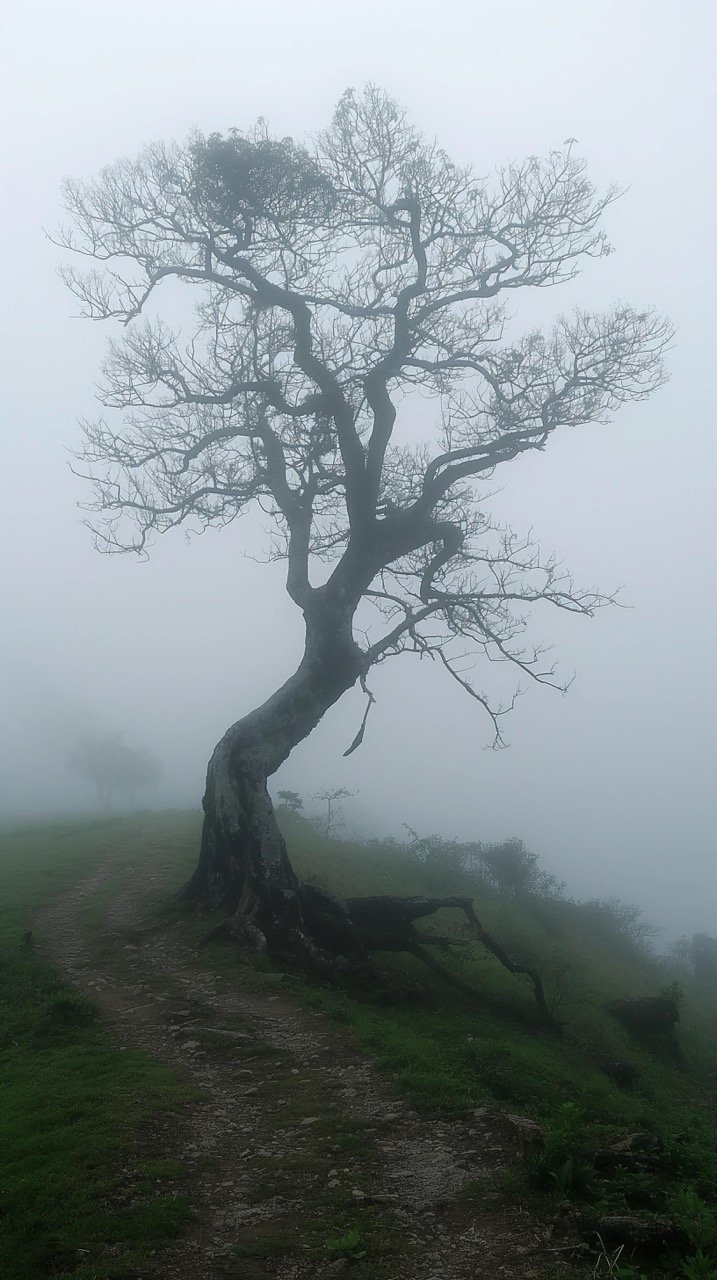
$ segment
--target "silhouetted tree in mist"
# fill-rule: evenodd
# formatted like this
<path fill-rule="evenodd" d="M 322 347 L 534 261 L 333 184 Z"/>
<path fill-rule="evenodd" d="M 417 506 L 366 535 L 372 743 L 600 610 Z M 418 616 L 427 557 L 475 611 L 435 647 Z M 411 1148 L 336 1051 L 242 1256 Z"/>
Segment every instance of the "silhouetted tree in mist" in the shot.
<path fill-rule="evenodd" d="M 279 803 L 278 807 L 282 808 L 291 813 L 299 813 L 303 808 L 303 801 L 298 793 L 290 790 L 279 790 L 277 796 Z"/>
<path fill-rule="evenodd" d="M 322 818 L 318 820 L 318 825 L 326 838 L 335 834 L 337 829 L 343 825 L 343 808 L 342 801 L 356 794 L 343 787 L 324 788 L 313 794 L 312 798 L 321 801 L 326 807 Z"/>
<path fill-rule="evenodd" d="M 77 469 L 94 484 L 97 544 L 105 551 L 146 551 L 156 533 L 226 524 L 258 504 L 271 519 L 273 551 L 287 560 L 286 590 L 305 621 L 305 648 L 295 671 L 266 702 L 231 725 L 213 753 L 207 772 L 201 852 L 185 897 L 225 911 L 235 934 L 253 945 L 330 965 L 337 954 L 365 954 L 345 908 L 297 881 L 274 817 L 266 782 L 348 688 L 367 685 L 371 668 L 406 654 L 433 658 L 488 715 L 498 744 L 506 706 L 474 679 L 471 666 L 504 661 L 527 680 L 562 686 L 541 647 L 524 643 L 527 612 L 543 604 L 587 616 L 606 601 L 597 591 L 579 589 L 554 558 L 543 558 L 530 537 L 492 521 L 485 496 L 497 469 L 544 448 L 556 431 L 606 419 L 623 403 L 645 398 L 661 384 L 669 325 L 653 312 L 620 305 L 601 315 L 578 310 L 558 318 L 551 329 L 517 334 L 508 314 L 521 290 L 544 289 L 573 280 L 584 262 L 610 252 L 599 220 L 616 193 L 597 194 L 571 144 L 480 179 L 419 134 L 391 98 L 373 87 L 343 96 L 328 128 L 311 148 L 270 137 L 263 124 L 245 134 L 192 135 L 184 145 L 151 145 L 135 160 L 120 160 L 93 182 L 68 183 L 66 246 L 90 260 L 90 271 L 67 270 L 67 280 L 88 318 L 117 321 L 124 333 L 109 346 L 102 397 L 107 413 L 86 423 Z M 197 304 L 194 328 L 183 337 L 170 319 L 174 288 L 189 285 Z M 414 424 L 415 392 L 434 407 L 434 431 L 424 440 Z M 219 615 L 211 595 L 205 601 L 208 648 Z M 158 313 L 168 289 L 169 319 Z M 365 716 L 350 750 L 363 739 Z"/>
<path fill-rule="evenodd" d="M 717 939 L 703 932 L 699 932 L 690 937 L 681 937 L 673 948 L 673 954 L 678 961 L 687 966 L 698 981 L 711 985 L 717 985 Z"/>
<path fill-rule="evenodd" d="M 123 741 L 123 734 L 111 734 L 86 736 L 77 746 L 70 757 L 69 764 L 74 772 L 94 785 L 102 808 L 112 810 L 118 793 L 122 795 L 130 806 L 134 805 L 137 791 L 155 785 L 161 779 L 161 769 L 158 762 L 146 751 L 132 747 Z"/>

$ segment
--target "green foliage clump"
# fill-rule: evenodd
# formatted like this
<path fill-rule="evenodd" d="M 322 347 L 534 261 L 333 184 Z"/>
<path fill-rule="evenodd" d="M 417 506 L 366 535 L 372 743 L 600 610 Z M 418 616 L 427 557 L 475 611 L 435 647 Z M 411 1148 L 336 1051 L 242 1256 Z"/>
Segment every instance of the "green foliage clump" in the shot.
<path fill-rule="evenodd" d="M 717 1263 L 706 1256 L 702 1250 L 698 1249 L 694 1255 L 684 1260 L 681 1273 L 682 1280 L 717 1280 Z"/>
<path fill-rule="evenodd" d="M 201 202 L 207 216 L 222 228 L 238 236 L 240 245 L 246 249 L 256 237 L 261 241 L 269 226 L 281 225 L 284 230 L 326 216 L 336 197 L 330 182 L 307 151 L 290 138 L 271 139 L 261 124 L 248 136 L 233 128 L 226 137 L 215 133 L 206 138 L 197 137 L 190 149 L 194 170 L 195 198 Z"/>
<path fill-rule="evenodd" d="M 358 1259 L 365 1256 L 366 1251 L 364 1247 L 360 1229 L 354 1226 L 340 1236 L 327 1239 L 327 1247 L 331 1253 L 341 1256 L 347 1259 Z"/>
<path fill-rule="evenodd" d="M 525 1165 L 528 1184 L 541 1190 L 555 1191 L 563 1198 L 592 1199 L 595 1189 L 595 1177 L 591 1152 L 591 1136 L 579 1107 L 574 1103 L 568 1102 L 559 1107 L 553 1117 L 543 1151 L 526 1159 Z"/>

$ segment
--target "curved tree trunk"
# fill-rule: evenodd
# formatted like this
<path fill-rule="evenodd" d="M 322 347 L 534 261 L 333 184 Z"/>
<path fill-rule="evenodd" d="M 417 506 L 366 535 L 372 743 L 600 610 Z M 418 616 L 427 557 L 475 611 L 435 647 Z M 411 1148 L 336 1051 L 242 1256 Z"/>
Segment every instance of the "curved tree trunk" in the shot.
<path fill-rule="evenodd" d="M 199 862 L 193 875 L 178 897 L 224 912 L 222 929 L 251 946 L 278 955 L 295 954 L 314 967 L 336 967 L 336 956 L 350 957 L 353 965 L 367 963 L 366 952 L 343 904 L 313 886 L 301 885 L 292 869 L 266 784 L 295 746 L 313 730 L 330 706 L 356 681 L 361 671 L 360 654 L 350 635 L 350 625 L 335 615 L 323 626 L 309 625 L 304 656 L 294 675 L 262 705 L 231 726 L 216 747 L 209 763 L 203 800 L 204 818 Z"/>
<path fill-rule="evenodd" d="M 278 957 L 296 956 L 309 968 L 327 973 L 342 969 L 369 969 L 369 950 L 405 950 L 417 955 L 445 979 L 472 996 L 476 994 L 433 960 L 423 944 L 446 941 L 415 933 L 412 921 L 444 907 L 459 907 L 465 912 L 483 942 L 512 974 L 526 973 L 532 981 L 542 1019 L 553 1026 L 538 974 L 514 965 L 496 941 L 482 929 L 468 898 L 372 897 L 342 902 L 318 887 L 299 882 L 291 866 L 266 783 L 300 741 L 310 734 L 330 707 L 356 682 L 362 672 L 361 655 L 352 638 L 350 611 L 325 608 L 308 619 L 305 653 L 295 673 L 263 704 L 230 727 L 216 747 L 209 763 L 203 804 L 204 816 L 199 862 L 192 877 L 176 897 L 223 913 L 221 923 L 210 930 L 205 939 L 225 932 L 247 945 Z"/>

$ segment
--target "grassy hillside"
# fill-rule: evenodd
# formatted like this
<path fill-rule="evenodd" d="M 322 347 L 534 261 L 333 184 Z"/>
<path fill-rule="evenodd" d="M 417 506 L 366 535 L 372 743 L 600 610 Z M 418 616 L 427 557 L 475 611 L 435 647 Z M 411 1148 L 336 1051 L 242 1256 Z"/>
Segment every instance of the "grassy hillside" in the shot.
<path fill-rule="evenodd" d="M 540 970 L 554 1014 L 565 1026 L 561 1037 L 535 1026 L 531 991 L 474 943 L 459 917 L 450 924 L 461 943 L 456 970 L 488 1000 L 491 1007 L 475 1012 L 462 997 L 409 957 L 385 957 L 382 966 L 396 994 L 378 1006 L 369 999 L 330 991 L 307 991 L 306 996 L 348 1024 L 420 1108 L 463 1109 L 489 1102 L 539 1120 L 549 1131 L 546 1152 L 526 1167 L 526 1183 L 533 1193 L 558 1203 L 563 1199 L 584 1204 L 586 1213 L 668 1216 L 681 1229 L 682 1241 L 662 1270 L 648 1264 L 650 1280 L 665 1274 L 692 1280 L 717 1280 L 717 1112 L 717 988 L 698 983 L 650 950 L 650 932 L 638 913 L 613 900 L 581 904 L 566 899 L 555 884 L 534 868 L 533 882 L 520 889 L 491 882 L 473 848 L 435 839 L 406 846 L 329 841 L 296 814 L 284 813 L 286 835 L 299 873 L 342 895 L 368 893 L 463 894 L 473 897 L 482 922 L 512 956 Z M 605 1008 L 612 999 L 664 993 L 676 997 L 681 1014 L 677 1035 L 636 1039 Z M 624 1134 L 645 1134 L 645 1154 L 619 1162 L 609 1175 L 593 1168 L 593 1153 Z M 641 1073 L 632 1087 L 621 1087 L 605 1074 L 605 1062 L 628 1061 Z M 625 1266 L 603 1273 L 635 1278 L 642 1273 Z M 432 926 L 445 934 L 447 921 L 435 917 Z"/>
<path fill-rule="evenodd" d="M 180 1231 L 190 1212 L 187 1203 L 163 1185 L 162 1171 L 143 1137 L 157 1116 L 178 1101 L 182 1092 L 172 1074 L 150 1057 L 119 1045 L 99 1027 L 93 1002 L 72 990 L 23 938 L 36 910 L 94 868 L 108 842 L 131 842 L 132 821 L 106 820 L 5 828 L 0 833 L 0 1205 L 0 1274 L 8 1280 L 32 1280 L 49 1275 L 61 1280 L 90 1280 L 98 1275 L 95 1257 L 116 1259 L 103 1267 L 102 1277 L 125 1276 L 157 1242 Z"/>
<path fill-rule="evenodd" d="M 344 896 L 375 893 L 461 894 L 473 897 L 482 922 L 512 956 L 539 969 L 562 1036 L 539 1027 L 529 985 L 510 974 L 472 938 L 462 919 L 447 912 L 421 925 L 453 936 L 458 944 L 450 965 L 481 994 L 477 1007 L 409 956 L 380 956 L 381 992 L 324 986 L 243 963 L 231 945 L 218 944 L 197 953 L 197 966 L 208 965 L 249 986 L 291 985 L 299 997 L 348 1027 L 422 1114 L 459 1113 L 487 1104 L 531 1117 L 547 1127 L 547 1145 L 504 1190 L 507 1197 L 533 1198 L 552 1213 L 563 1203 L 579 1206 L 586 1215 L 613 1213 L 669 1217 L 681 1231 L 673 1252 L 659 1263 L 621 1265 L 607 1245 L 595 1275 L 717 1280 L 717 1222 L 713 1208 L 717 1183 L 717 992 L 650 954 L 639 917 L 614 903 L 574 904 L 517 849 L 517 868 L 529 866 L 527 879 L 501 877 L 516 848 L 486 861 L 480 848 L 433 840 L 408 844 L 328 839 L 297 814 L 282 812 L 286 836 L 298 873 Z M 199 819 L 197 814 L 167 814 L 151 818 L 55 824 L 0 832 L 0 1102 L 3 1130 L 0 1218 L 6 1273 L 18 1280 L 54 1275 L 65 1280 L 89 1280 L 94 1249 L 114 1248 L 126 1275 L 127 1258 L 182 1227 L 189 1207 L 153 1180 L 151 1196 L 133 1195 L 131 1208 L 112 1198 L 128 1162 L 142 1170 L 141 1123 L 179 1097 L 174 1077 L 142 1054 L 118 1049 L 96 1024 L 91 1004 L 73 994 L 21 939 L 37 907 L 91 870 L 111 842 L 126 866 L 171 851 L 166 898 L 149 907 L 154 927 L 181 927 L 184 937 L 197 937 L 208 925 L 168 906 L 169 890 L 182 883 L 196 856 Z M 677 995 L 682 1013 L 677 1035 L 636 1041 L 607 1011 L 606 1004 L 617 997 L 658 994 L 666 989 Z M 638 1154 L 612 1160 L 610 1171 L 595 1167 L 594 1152 L 628 1133 L 641 1133 Z M 605 1073 L 605 1060 L 628 1061 L 640 1073 L 632 1087 L 620 1086 Z"/>

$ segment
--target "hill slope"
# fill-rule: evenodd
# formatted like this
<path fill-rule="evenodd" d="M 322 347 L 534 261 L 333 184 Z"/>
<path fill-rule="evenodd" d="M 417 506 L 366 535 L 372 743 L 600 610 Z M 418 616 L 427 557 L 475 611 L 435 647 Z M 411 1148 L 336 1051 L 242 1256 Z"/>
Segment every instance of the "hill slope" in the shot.
<path fill-rule="evenodd" d="M 522 887 L 488 876 L 480 848 L 427 840 L 408 846 L 328 840 L 297 815 L 283 815 L 296 869 L 338 893 L 461 893 L 474 897 L 481 920 L 513 956 L 540 968 L 564 1035 L 549 1034 L 537 1025 L 529 988 L 505 971 L 449 912 L 427 925 L 456 940 L 454 970 L 481 993 L 476 1006 L 410 957 L 379 957 L 381 992 L 336 990 L 284 974 L 247 968 L 229 945 L 193 949 L 206 925 L 167 908 L 167 899 L 192 866 L 198 831 L 197 814 L 172 814 L 5 832 L 0 848 L 0 875 L 6 888 L 2 940 L 6 987 L 3 1091 L 9 1115 L 28 1067 L 53 1069 L 41 1039 L 47 1019 L 45 988 L 68 996 L 32 950 L 19 947 L 21 933 L 41 901 L 51 902 L 36 926 L 74 981 L 99 1003 L 111 1036 L 81 1018 L 49 1046 L 66 1063 L 91 1049 L 117 1089 L 130 1061 L 139 1073 L 119 1127 L 113 1119 L 98 1146 L 94 1128 L 69 1137 L 84 1144 L 103 1205 L 142 1204 L 142 1163 L 161 1154 L 137 1148 L 137 1133 L 151 1112 L 164 1159 L 151 1197 L 156 1217 L 141 1216 L 133 1242 L 115 1226 L 113 1246 L 91 1225 L 98 1206 L 86 1178 L 77 1226 L 58 1245 L 58 1225 L 34 1262 L 28 1244 L 45 1210 L 30 1196 L 29 1226 L 8 1239 L 15 1261 L 4 1273 L 31 1280 L 48 1273 L 70 1278 L 124 1274 L 133 1249 L 147 1276 L 165 1276 L 198 1245 L 221 1220 L 224 1244 L 213 1253 L 213 1275 L 328 1275 L 343 1258 L 357 1276 L 400 1277 L 408 1249 L 411 1275 L 452 1277 L 604 1274 L 714 1280 L 717 1236 L 713 1211 L 717 1147 L 714 1101 L 717 1008 L 713 994 L 679 975 L 684 989 L 679 1034 L 637 1041 L 604 1008 L 611 998 L 656 994 L 676 977 L 645 950 L 635 922 L 615 905 L 586 907 L 566 901 L 539 871 Z M 593 1243 L 584 1263 L 578 1246 L 580 1220 L 608 1214 L 668 1217 L 679 1230 L 671 1249 L 619 1269 L 616 1245 Z M 182 1101 L 182 1087 L 208 1088 L 213 1098 L 204 1114 L 220 1167 L 198 1177 L 191 1106 Z M 520 1162 L 506 1113 L 519 1112 L 545 1126 L 548 1141 Z M 32 1157 L 18 1131 L 2 1153 L 7 1169 L 3 1187 L 22 1187 Z M 89 1083 L 79 1100 L 55 1071 L 54 1107 L 92 1115 L 100 1104 Z M 108 1173 L 112 1143 L 124 1150 L 131 1190 L 119 1190 Z M 220 1184 L 249 1185 L 239 1216 L 217 1198 Z M 628 1089 L 606 1074 L 606 1064 L 628 1061 L 640 1075 Z M 437 1170 L 429 1208 L 414 1191 L 420 1169 Z M 300 1011 L 296 1001 L 327 1014 L 343 1030 L 330 1033 Z M 229 1134 L 236 1110 L 243 1135 L 242 1181 Z M 305 1187 L 304 1202 L 287 1205 L 287 1172 Z M 352 1041 L 370 1054 L 383 1073 L 383 1083 L 365 1066 Z M 57 1267 L 76 1248 L 86 1249 L 87 1265 Z M 229 1059 L 221 1035 L 212 1042 L 211 1030 L 239 1034 Z M 116 1036 L 145 1050 L 139 1057 L 117 1052 Z M 175 1231 L 185 1234 L 157 1252 L 151 1242 Z M 628 1132 L 642 1136 L 618 1153 L 614 1142 Z M 62 1196 L 57 1194 L 52 1222 L 62 1222 Z M 17 995 L 27 1018 L 18 1036 Z M 169 1105 L 174 1117 L 168 1128 L 160 1112 Z M 178 1039 L 188 1023 L 200 1031 Z M 268 1220 L 257 1206 L 275 1205 Z"/>

